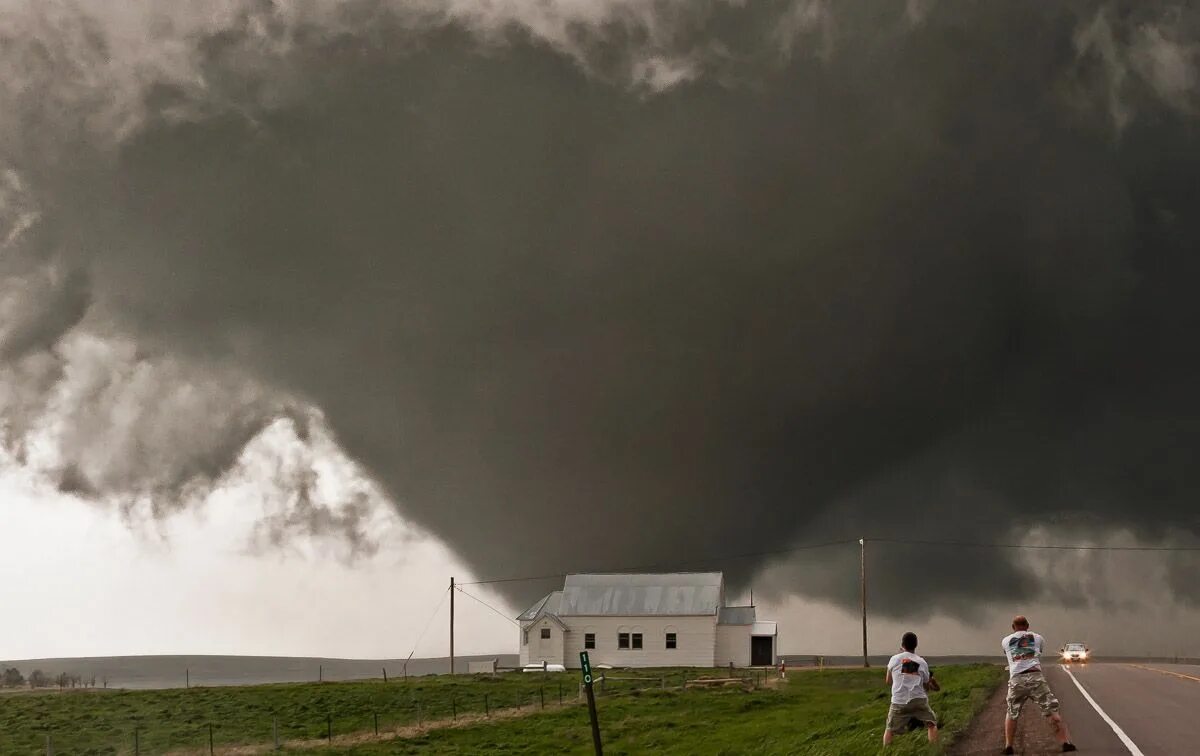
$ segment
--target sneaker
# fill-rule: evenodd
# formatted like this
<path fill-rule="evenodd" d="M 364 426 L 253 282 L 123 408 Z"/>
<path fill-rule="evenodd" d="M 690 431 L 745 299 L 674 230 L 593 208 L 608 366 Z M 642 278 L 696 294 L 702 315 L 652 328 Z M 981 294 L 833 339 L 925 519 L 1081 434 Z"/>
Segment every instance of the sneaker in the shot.
<path fill-rule="evenodd" d="M 1078 751 L 1076 747 L 1072 742 L 1067 742 L 1062 745 L 1062 752 L 1073 752 Z"/>
<path fill-rule="evenodd" d="M 1015 753 L 1013 747 L 1014 746 L 1006 746 L 1003 751 L 1003 754 L 1010 755 Z"/>

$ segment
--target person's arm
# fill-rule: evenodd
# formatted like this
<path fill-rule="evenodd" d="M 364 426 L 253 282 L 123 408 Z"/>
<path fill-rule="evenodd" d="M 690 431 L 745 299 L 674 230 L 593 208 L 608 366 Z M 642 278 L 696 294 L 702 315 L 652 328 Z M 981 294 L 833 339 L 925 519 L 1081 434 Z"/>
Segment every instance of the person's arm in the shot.
<path fill-rule="evenodd" d="M 937 692 L 940 691 L 940 685 L 935 678 L 931 670 L 930 670 L 927 681 L 924 686 L 926 690 Z"/>
<path fill-rule="evenodd" d="M 927 691 L 931 690 L 935 691 L 939 689 L 938 683 L 934 680 L 932 671 L 928 664 L 923 662 L 920 668 L 920 673 L 922 680 L 922 688 Z"/>
<path fill-rule="evenodd" d="M 885 685 L 890 686 L 893 681 L 891 668 L 890 667 L 886 670 L 885 677 Z"/>

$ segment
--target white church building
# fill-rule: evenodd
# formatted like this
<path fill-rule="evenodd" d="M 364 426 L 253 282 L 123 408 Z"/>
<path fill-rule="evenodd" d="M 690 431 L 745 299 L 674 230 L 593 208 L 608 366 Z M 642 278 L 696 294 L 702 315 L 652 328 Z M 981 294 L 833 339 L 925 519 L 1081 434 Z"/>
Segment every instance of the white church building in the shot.
<path fill-rule="evenodd" d="M 520 627 L 520 665 L 545 662 L 578 669 L 580 652 L 587 649 L 592 665 L 608 664 L 615 667 L 716 666 L 768 666 L 777 663 L 777 623 L 757 620 L 754 606 L 726 606 L 723 574 L 719 572 L 699 573 L 631 574 L 575 574 L 566 576 L 563 589 L 546 595 L 517 617 Z"/>

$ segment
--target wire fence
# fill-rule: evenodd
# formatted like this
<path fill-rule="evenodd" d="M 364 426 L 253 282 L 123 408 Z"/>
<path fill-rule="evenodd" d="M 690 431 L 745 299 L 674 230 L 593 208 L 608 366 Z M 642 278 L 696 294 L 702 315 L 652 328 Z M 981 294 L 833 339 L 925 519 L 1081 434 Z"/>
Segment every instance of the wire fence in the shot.
<path fill-rule="evenodd" d="M 524 680 L 518 672 L 489 678 L 498 682 L 492 687 L 480 677 L 467 690 L 441 690 L 425 696 L 415 692 L 408 700 L 323 707 L 319 701 L 304 702 L 286 712 L 257 711 L 234 718 L 207 716 L 178 705 L 179 694 L 226 693 L 237 689 L 194 688 L 189 691 L 123 691 L 98 694 L 120 698 L 136 692 L 159 710 L 153 715 L 124 719 L 81 710 L 74 713 L 79 720 L 68 726 L 60 722 L 22 727 L 24 734 L 0 738 L 0 751 L 7 753 L 94 754 L 224 753 L 230 750 L 266 752 L 287 747 L 333 746 L 408 736 L 459 724 L 538 714 L 546 710 L 571 708 L 583 703 L 583 690 L 578 677 L 570 673 L 539 674 L 539 681 Z M 594 690 L 600 701 L 658 693 L 671 694 L 731 684 L 748 691 L 765 687 L 779 674 L 777 669 L 730 669 L 714 670 L 673 670 L 652 674 L 607 671 L 596 679 Z M 50 707 L 55 699 L 86 699 L 97 694 L 82 692 L 34 696 Z M 346 684 L 328 684 L 291 687 L 331 688 Z M 399 681 L 389 686 L 376 686 L 403 688 L 406 683 Z"/>

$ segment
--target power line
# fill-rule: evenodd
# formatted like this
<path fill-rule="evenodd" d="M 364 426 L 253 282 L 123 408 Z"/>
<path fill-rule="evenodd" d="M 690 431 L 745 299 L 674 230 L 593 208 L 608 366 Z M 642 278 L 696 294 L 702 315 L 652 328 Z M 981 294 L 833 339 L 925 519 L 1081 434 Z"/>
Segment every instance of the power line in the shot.
<path fill-rule="evenodd" d="M 456 585 L 456 589 L 461 593 L 471 598 L 505 619 L 514 625 L 520 628 L 520 624 L 493 606 L 472 594 L 467 592 L 460 587 Z"/>
<path fill-rule="evenodd" d="M 642 572 L 665 568 L 677 570 L 681 567 L 718 563 L 742 559 L 772 556 L 839 545 L 845 545 L 858 542 L 856 540 L 846 539 L 804 545 L 782 549 L 715 556 L 689 562 L 674 562 L 592 571 L 600 573 L 613 573 Z M 549 575 L 501 578 L 461 583 L 460 585 L 478 585 L 564 578 L 569 573 L 558 573 Z"/>
<path fill-rule="evenodd" d="M 534 576 L 501 578 L 486 580 L 467 582 L 456 584 L 460 586 L 465 585 L 480 585 L 501 583 L 518 582 L 555 579 L 565 577 L 567 573 L 558 573 L 553 574 Z"/>
<path fill-rule="evenodd" d="M 1200 545 L 1184 546 L 1116 546 L 1094 545 L 996 543 L 949 540 L 878 538 L 865 538 L 869 542 L 900 545 L 940 546 L 967 548 L 980 548 L 1077 551 L 1144 552 L 1200 552 Z M 594 571 L 612 573 L 643 572 L 659 569 L 679 569 L 683 567 L 727 562 L 742 559 L 769 557 L 840 545 L 857 544 L 857 538 L 816 543 L 781 549 L 714 556 L 690 562 L 672 562 Z M 568 573 L 542 574 L 544 575 L 499 578 L 462 583 L 459 585 L 479 585 L 557 579 L 564 578 Z"/>
<path fill-rule="evenodd" d="M 991 543 L 981 542 L 875 538 L 867 538 L 869 542 L 906 545 L 947 546 L 976 548 L 1047 550 L 1105 551 L 1158 552 L 1200 552 L 1200 545 L 1186 546 L 1115 546 L 1093 545 Z"/>

